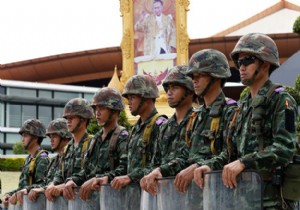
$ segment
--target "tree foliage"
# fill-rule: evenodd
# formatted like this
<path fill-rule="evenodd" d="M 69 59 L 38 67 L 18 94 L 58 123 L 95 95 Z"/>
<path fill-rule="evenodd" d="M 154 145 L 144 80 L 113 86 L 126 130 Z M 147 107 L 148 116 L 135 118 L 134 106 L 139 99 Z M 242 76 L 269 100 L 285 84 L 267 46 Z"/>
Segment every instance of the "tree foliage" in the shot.
<path fill-rule="evenodd" d="M 13 145 L 13 153 L 16 154 L 28 154 L 26 150 L 24 149 L 21 141 L 17 142 Z"/>
<path fill-rule="evenodd" d="M 298 16 L 295 21 L 293 25 L 293 32 L 299 34 L 300 36 L 300 16 Z"/>

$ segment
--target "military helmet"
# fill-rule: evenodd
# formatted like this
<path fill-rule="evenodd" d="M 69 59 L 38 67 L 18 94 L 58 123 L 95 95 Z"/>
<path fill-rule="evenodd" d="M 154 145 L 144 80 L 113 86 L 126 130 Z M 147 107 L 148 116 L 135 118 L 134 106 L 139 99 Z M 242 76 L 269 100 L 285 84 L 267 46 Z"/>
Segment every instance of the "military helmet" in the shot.
<path fill-rule="evenodd" d="M 144 98 L 158 98 L 159 96 L 159 92 L 156 84 L 154 80 L 151 76 L 145 75 L 134 75 L 128 80 L 125 86 L 122 96 L 126 98 L 128 98 L 128 95 L 132 95 L 131 94 L 135 95 L 139 95 Z"/>
<path fill-rule="evenodd" d="M 25 132 L 28 132 L 30 135 L 44 138 L 45 137 L 46 130 L 44 125 L 39 120 L 35 119 L 29 119 L 25 121 L 19 131 L 20 136 L 21 135 Z"/>
<path fill-rule="evenodd" d="M 62 137 L 62 138 L 66 138 L 68 139 L 72 138 L 72 134 L 68 131 L 67 126 L 67 120 L 63 118 L 59 118 L 52 120 L 48 125 L 48 126 L 46 130 L 46 135 L 55 134 L 55 133 Z"/>
<path fill-rule="evenodd" d="M 190 59 L 189 64 L 189 68 L 187 72 L 188 76 L 192 77 L 193 73 L 201 73 L 201 72 L 210 74 L 212 77 L 224 79 L 222 78 L 229 78 L 231 75 L 230 68 L 228 62 L 228 61 L 225 55 L 219 51 L 214 49 L 204 49 L 194 53 Z"/>
<path fill-rule="evenodd" d="M 121 94 L 120 93 L 117 89 L 108 87 L 105 87 L 100 89 L 94 94 L 91 106 L 92 106 L 94 109 L 96 105 L 100 105 L 111 109 L 114 110 L 120 110 L 120 111 L 124 109 L 124 105 Z"/>
<path fill-rule="evenodd" d="M 189 90 L 194 91 L 193 83 L 191 78 L 186 75 L 186 70 L 187 72 L 188 66 L 186 65 L 178 65 L 180 66 L 176 66 L 170 69 L 162 85 L 163 85 L 165 91 L 167 92 L 168 86 L 171 83 L 176 83 L 181 85 L 185 87 Z"/>
<path fill-rule="evenodd" d="M 65 118 L 68 116 L 78 116 L 86 119 L 90 119 L 94 117 L 92 108 L 86 100 L 82 98 L 74 98 L 67 102 L 67 103 L 64 108 L 63 117 Z"/>
<path fill-rule="evenodd" d="M 275 42 L 268 36 L 264 34 L 258 33 L 249 33 L 249 34 L 242 36 L 237 43 L 235 47 L 231 53 L 231 57 L 237 67 L 239 66 L 237 64 L 239 53 L 243 52 L 255 55 L 255 56 L 263 61 L 266 61 L 275 66 L 280 67 L 278 50 Z"/>

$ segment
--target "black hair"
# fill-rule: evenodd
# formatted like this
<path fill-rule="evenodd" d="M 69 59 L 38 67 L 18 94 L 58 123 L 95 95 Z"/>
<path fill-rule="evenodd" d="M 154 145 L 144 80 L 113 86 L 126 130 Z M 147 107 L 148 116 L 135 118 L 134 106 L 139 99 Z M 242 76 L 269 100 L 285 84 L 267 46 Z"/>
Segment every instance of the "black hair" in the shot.
<path fill-rule="evenodd" d="M 162 7 L 163 5 L 163 1 L 161 0 L 154 0 L 153 3 L 153 4 L 157 2 L 161 3 Z"/>

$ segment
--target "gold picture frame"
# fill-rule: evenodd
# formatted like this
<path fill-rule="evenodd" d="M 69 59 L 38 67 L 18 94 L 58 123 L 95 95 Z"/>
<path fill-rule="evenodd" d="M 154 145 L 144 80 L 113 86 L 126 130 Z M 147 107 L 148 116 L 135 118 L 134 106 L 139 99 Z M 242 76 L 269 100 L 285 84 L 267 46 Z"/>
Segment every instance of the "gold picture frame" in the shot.
<path fill-rule="evenodd" d="M 123 87 L 129 78 L 136 74 L 135 69 L 135 48 L 134 43 L 135 39 L 134 18 L 134 5 L 138 2 L 144 2 L 144 1 L 148 4 L 153 2 L 153 0 L 120 0 L 120 9 L 123 25 L 123 35 L 121 44 L 122 56 L 122 74 L 120 80 Z M 189 4 L 189 0 L 161 0 L 164 1 L 174 1 L 175 5 L 175 13 L 176 19 L 175 23 L 176 29 L 176 64 L 173 65 L 182 65 L 188 63 L 188 52 L 189 38 L 187 32 L 187 13 Z"/>

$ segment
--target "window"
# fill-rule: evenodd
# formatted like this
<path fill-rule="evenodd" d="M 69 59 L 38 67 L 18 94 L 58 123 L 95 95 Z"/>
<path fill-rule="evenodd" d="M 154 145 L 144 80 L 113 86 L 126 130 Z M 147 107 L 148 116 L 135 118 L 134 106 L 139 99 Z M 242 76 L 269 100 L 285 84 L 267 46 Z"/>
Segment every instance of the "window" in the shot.
<path fill-rule="evenodd" d="M 14 96 L 30 97 L 36 98 L 37 97 L 36 92 L 36 90 L 27 89 L 15 88 L 8 87 L 7 90 L 7 95 Z"/>
<path fill-rule="evenodd" d="M 91 102 L 94 95 L 93 93 L 84 93 L 84 97 L 87 101 Z"/>
<path fill-rule="evenodd" d="M 6 133 L 6 143 L 9 143 L 14 144 L 21 141 L 22 139 L 20 134 L 19 133 L 15 134 L 17 133 Z"/>
<path fill-rule="evenodd" d="M 38 95 L 39 93 L 39 98 L 47 98 L 51 99 L 52 97 L 52 92 L 51 91 L 43 90 L 39 90 Z"/>
<path fill-rule="evenodd" d="M 22 125 L 21 112 L 21 105 L 15 104 L 7 104 L 7 127 L 20 127 Z"/>
<path fill-rule="evenodd" d="M 25 120 L 30 119 L 36 119 L 37 117 L 37 107 L 34 105 L 22 105 L 22 124 Z"/>
<path fill-rule="evenodd" d="M 4 108 L 5 104 L 1 102 L 0 103 L 0 126 L 3 127 L 5 126 L 4 119 L 5 113 L 4 112 Z"/>
<path fill-rule="evenodd" d="M 54 107 L 54 120 L 56 118 L 63 117 L 63 112 L 64 108 L 62 107 Z"/>
<path fill-rule="evenodd" d="M 73 98 L 77 98 L 81 96 L 80 95 L 79 93 L 69 92 L 61 92 L 55 91 L 54 94 L 54 98 L 57 99 L 65 100 L 69 100 Z"/>
<path fill-rule="evenodd" d="M 52 119 L 52 108 L 49 106 L 39 106 L 38 109 L 38 118 L 47 128 L 47 126 Z"/>

